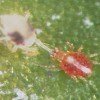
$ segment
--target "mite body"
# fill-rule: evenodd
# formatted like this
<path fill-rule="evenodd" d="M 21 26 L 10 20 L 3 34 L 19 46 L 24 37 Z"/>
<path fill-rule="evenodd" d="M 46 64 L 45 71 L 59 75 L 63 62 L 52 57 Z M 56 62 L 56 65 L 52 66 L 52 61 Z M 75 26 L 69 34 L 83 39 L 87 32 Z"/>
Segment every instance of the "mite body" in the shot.
<path fill-rule="evenodd" d="M 22 49 L 26 52 L 32 50 L 32 48 L 30 48 L 35 41 L 36 40 L 36 36 L 35 31 L 28 21 L 28 17 L 30 16 L 13 15 L 0 15 L 0 27 L 1 35 L 0 40 L 2 41 L 6 41 L 7 44 L 9 44 L 9 43 L 13 45 L 11 48 L 8 46 L 12 52 L 15 52 L 18 48 Z"/>
<path fill-rule="evenodd" d="M 55 49 L 52 55 L 52 57 L 60 62 L 60 65 L 62 69 L 63 69 L 65 73 L 69 74 L 70 76 L 74 78 L 75 77 L 86 77 L 92 74 L 92 64 L 90 60 L 81 52 L 79 51 L 75 52 L 73 51 L 69 51 L 66 53 L 63 52 L 58 50 L 59 49 Z"/>
<path fill-rule="evenodd" d="M 83 53 L 79 52 L 70 52 L 66 53 L 66 54 L 63 60 L 62 61 L 61 66 L 63 70 L 71 76 L 74 77 L 72 76 L 80 77 L 78 76 L 85 77 L 91 75 L 92 71 L 92 65 L 90 61 Z"/>

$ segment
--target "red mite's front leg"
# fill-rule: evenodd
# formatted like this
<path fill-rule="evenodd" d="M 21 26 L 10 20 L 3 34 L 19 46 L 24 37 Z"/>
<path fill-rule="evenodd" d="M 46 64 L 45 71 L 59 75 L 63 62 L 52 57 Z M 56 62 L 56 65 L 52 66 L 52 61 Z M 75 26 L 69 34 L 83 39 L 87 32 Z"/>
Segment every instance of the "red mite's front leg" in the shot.
<path fill-rule="evenodd" d="M 52 54 L 52 58 L 54 58 L 54 59 L 59 61 L 60 63 L 61 68 L 63 69 L 65 73 L 67 73 L 72 77 L 85 77 L 91 75 L 92 71 L 92 66 L 91 62 L 83 53 L 78 51 L 79 52 L 68 51 L 70 52 L 65 53 L 61 51 L 60 51 L 56 48 Z"/>

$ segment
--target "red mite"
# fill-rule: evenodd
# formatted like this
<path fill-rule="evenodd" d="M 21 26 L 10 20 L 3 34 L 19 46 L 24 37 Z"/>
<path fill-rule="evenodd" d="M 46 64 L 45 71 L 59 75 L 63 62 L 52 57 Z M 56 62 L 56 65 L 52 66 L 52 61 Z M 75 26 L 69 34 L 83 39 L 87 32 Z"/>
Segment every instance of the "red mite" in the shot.
<path fill-rule="evenodd" d="M 56 48 L 52 54 L 52 56 L 54 59 L 59 61 L 60 63 L 61 68 L 63 69 L 65 73 L 67 73 L 72 77 L 86 77 L 91 75 L 92 73 L 92 64 L 90 60 L 81 52 L 79 51 L 75 52 L 73 51 L 69 51 L 66 53 L 65 53 L 61 51 Z"/>

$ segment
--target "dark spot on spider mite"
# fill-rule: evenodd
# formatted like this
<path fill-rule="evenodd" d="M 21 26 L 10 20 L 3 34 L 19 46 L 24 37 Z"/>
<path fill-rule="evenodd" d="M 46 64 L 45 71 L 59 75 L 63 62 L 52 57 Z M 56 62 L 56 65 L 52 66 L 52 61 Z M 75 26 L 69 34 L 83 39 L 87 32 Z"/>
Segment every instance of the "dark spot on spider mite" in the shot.
<path fill-rule="evenodd" d="M 15 33 L 7 34 L 12 38 L 10 39 L 18 45 L 20 44 L 24 44 L 24 39 L 20 34 L 19 32 L 13 32 Z"/>

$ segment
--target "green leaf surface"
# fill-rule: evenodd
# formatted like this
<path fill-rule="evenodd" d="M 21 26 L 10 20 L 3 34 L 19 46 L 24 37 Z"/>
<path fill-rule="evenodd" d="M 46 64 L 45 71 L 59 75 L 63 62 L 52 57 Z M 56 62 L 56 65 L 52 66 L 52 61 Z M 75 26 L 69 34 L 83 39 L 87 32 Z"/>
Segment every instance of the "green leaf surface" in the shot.
<path fill-rule="evenodd" d="M 100 65 L 97 65 L 93 64 L 93 74 L 85 80 L 80 80 L 79 78 L 78 82 L 77 82 L 61 70 L 59 70 L 59 66 L 58 62 L 55 61 L 51 59 L 49 54 L 44 50 L 41 47 L 39 51 L 40 54 L 36 56 L 27 57 L 27 55 L 23 55 L 21 50 L 17 51 L 16 53 L 12 53 L 12 52 L 8 50 L 8 48 L 1 43 L 0 44 L 0 100 L 11 100 L 17 96 L 15 92 L 14 91 L 15 88 L 17 88 L 24 92 L 28 98 L 27 100 L 100 100 Z M 82 51 L 88 56 L 91 54 L 97 53 L 99 55 L 90 59 L 94 61 L 100 62 L 100 1 L 98 0 L 0 0 L 0 14 L 19 14 L 24 15 L 26 11 L 27 12 L 29 11 L 31 15 L 30 20 L 34 27 L 42 30 L 42 33 L 37 35 L 38 38 L 51 48 L 53 48 L 57 47 L 64 51 L 65 51 L 69 50 L 66 44 L 67 41 L 73 43 L 75 47 L 76 52 L 81 45 L 85 48 Z M 52 70 L 52 66 L 57 66 L 58 70 Z M 55 16 L 59 16 L 56 19 Z M 34 94 L 32 98 L 31 97 L 32 94 Z"/>

